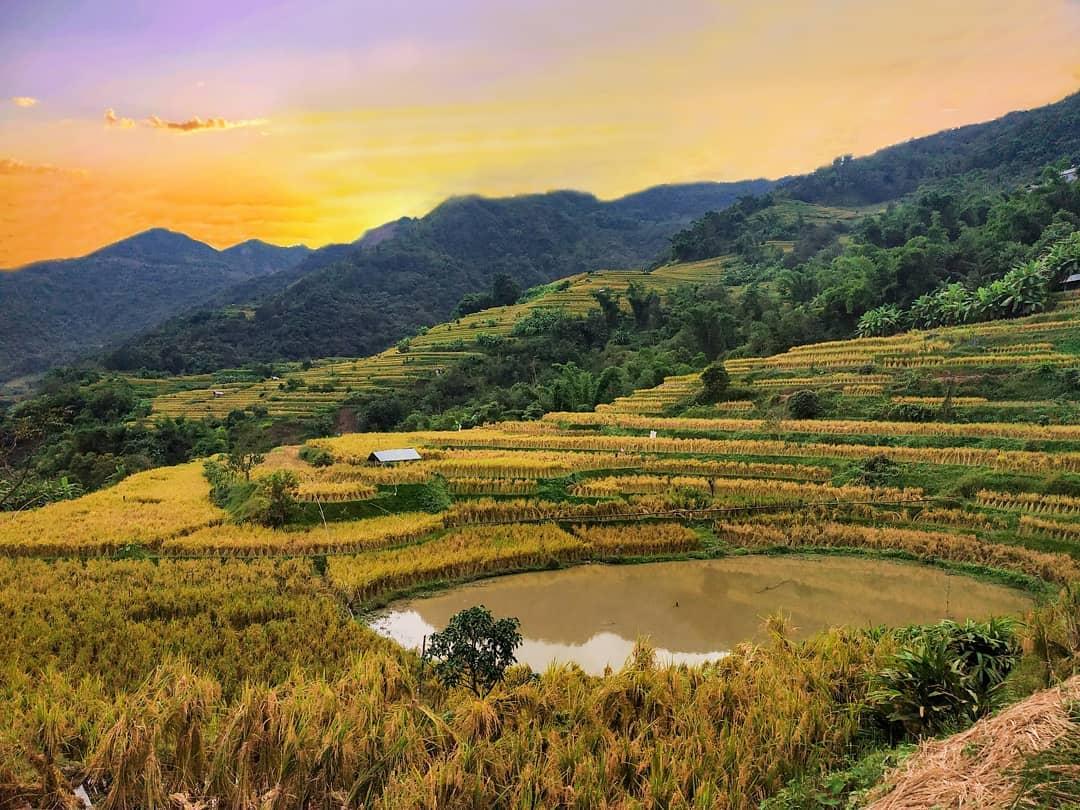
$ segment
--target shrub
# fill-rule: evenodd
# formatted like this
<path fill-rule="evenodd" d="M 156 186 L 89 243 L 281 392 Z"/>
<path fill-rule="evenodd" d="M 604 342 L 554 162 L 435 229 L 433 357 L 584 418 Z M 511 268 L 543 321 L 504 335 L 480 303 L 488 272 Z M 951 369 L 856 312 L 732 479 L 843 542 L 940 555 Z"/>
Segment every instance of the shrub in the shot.
<path fill-rule="evenodd" d="M 979 472 L 972 472 L 961 476 L 949 487 L 942 494 L 952 497 L 968 499 L 974 498 L 979 491 L 990 488 L 990 482 L 987 476 Z"/>
<path fill-rule="evenodd" d="M 514 618 L 496 619 L 482 604 L 454 614 L 445 630 L 432 634 L 425 655 L 434 661 L 434 672 L 445 687 L 452 688 L 463 684 L 478 697 L 485 697 L 496 684 L 502 680 L 507 668 L 516 662 L 514 652 L 522 641 L 518 620 Z"/>
<path fill-rule="evenodd" d="M 886 419 L 890 421 L 915 422 L 932 422 L 935 418 L 935 413 L 933 409 L 926 406 L 913 403 L 901 403 L 892 406 L 886 413 Z"/>
<path fill-rule="evenodd" d="M 1012 622 L 1004 620 L 991 620 L 986 623 L 970 621 L 960 624 L 948 621 L 925 628 L 912 629 L 910 641 L 895 654 L 892 666 L 878 673 L 868 698 L 871 705 L 888 724 L 913 738 L 937 734 L 974 721 L 988 714 L 998 703 L 1002 685 L 1020 656 Z"/>
<path fill-rule="evenodd" d="M 730 383 L 730 377 L 722 360 L 717 360 L 708 366 L 701 374 L 701 379 L 703 387 L 698 397 L 698 404 L 713 404 L 720 401 L 726 394 Z"/>
<path fill-rule="evenodd" d="M 808 389 L 804 389 L 795 392 L 788 398 L 787 405 L 790 416 L 794 419 L 809 419 L 818 416 L 821 411 L 819 397 L 815 391 Z"/>
<path fill-rule="evenodd" d="M 419 491 L 418 500 L 420 506 L 424 511 L 435 513 L 448 509 L 452 505 L 453 500 L 445 481 L 441 476 L 437 476 L 422 486 Z"/>
<path fill-rule="evenodd" d="M 323 448 L 306 445 L 299 450 L 299 458 L 303 461 L 315 467 L 323 467 L 330 466 L 333 462 L 333 457 L 331 453 Z"/>
<path fill-rule="evenodd" d="M 884 454 L 879 454 L 863 460 L 853 465 L 853 481 L 866 486 L 881 487 L 895 485 L 902 473 L 901 466 Z"/>
<path fill-rule="evenodd" d="M 272 528 L 279 528 L 289 523 L 296 515 L 298 508 L 296 497 L 299 484 L 295 474 L 287 470 L 278 470 L 266 477 L 259 479 L 251 489 L 249 496 L 237 506 L 235 513 L 238 521 L 254 523 Z"/>
<path fill-rule="evenodd" d="M 206 461 L 203 466 L 204 476 L 210 484 L 210 500 L 219 507 L 225 507 L 229 499 L 231 490 L 236 478 L 232 471 L 220 462 L 212 459 Z"/>

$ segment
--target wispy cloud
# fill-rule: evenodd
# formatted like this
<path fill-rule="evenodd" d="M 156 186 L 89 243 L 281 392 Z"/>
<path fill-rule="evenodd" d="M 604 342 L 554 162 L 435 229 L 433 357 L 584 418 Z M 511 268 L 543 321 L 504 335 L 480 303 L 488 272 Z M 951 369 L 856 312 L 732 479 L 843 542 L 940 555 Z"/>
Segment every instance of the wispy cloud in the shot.
<path fill-rule="evenodd" d="M 46 163 L 28 163 L 12 158 L 0 158 L 0 176 L 31 175 L 83 175 L 86 171 L 78 169 L 69 169 Z"/>
<path fill-rule="evenodd" d="M 104 121 L 106 126 L 121 129 L 130 129 L 136 127 L 136 122 L 132 119 L 118 116 L 112 108 L 107 108 L 104 113 Z"/>
<path fill-rule="evenodd" d="M 233 120 L 212 117 L 204 119 L 196 116 L 190 119 L 179 121 L 166 120 L 154 114 L 140 121 L 118 115 L 113 108 L 108 108 L 103 115 L 107 127 L 122 129 L 131 129 L 138 126 L 158 130 L 182 134 L 211 131 L 221 131 L 265 125 L 268 119 L 251 119 Z"/>
<path fill-rule="evenodd" d="M 176 132 L 187 133 L 203 131 L 225 130 L 257 126 L 267 123 L 267 119 L 228 120 L 223 118 L 210 118 L 204 119 L 196 117 L 183 121 L 167 121 L 155 115 L 145 120 L 145 125 L 152 128 Z"/>
<path fill-rule="evenodd" d="M 39 103 L 39 99 L 29 96 L 13 96 L 11 101 L 16 107 L 27 108 L 35 106 Z"/>

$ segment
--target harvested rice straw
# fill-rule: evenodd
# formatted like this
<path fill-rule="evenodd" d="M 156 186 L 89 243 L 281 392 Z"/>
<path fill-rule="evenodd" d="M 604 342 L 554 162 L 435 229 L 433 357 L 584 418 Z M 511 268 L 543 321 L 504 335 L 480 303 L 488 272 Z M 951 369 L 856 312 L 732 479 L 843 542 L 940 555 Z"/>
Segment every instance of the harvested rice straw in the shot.
<path fill-rule="evenodd" d="M 1047 749 L 1075 725 L 1069 719 L 1066 703 L 1080 699 L 1080 676 L 1075 676 L 1058 687 L 1040 692 L 993 717 L 983 719 L 964 732 L 944 739 L 925 742 L 904 764 L 886 777 L 885 784 L 893 787 L 869 805 L 867 810 L 930 810 L 934 808 L 1008 808 L 1013 806 L 1018 787 L 1014 773 L 1028 756 Z"/>

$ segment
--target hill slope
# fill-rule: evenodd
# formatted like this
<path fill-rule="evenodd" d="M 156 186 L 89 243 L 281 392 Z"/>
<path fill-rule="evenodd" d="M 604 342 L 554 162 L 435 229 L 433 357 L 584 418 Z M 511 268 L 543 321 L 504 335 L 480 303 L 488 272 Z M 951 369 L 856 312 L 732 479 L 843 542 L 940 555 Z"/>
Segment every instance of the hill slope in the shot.
<path fill-rule="evenodd" d="M 183 317 L 128 343 L 108 359 L 111 366 L 125 371 L 145 367 L 175 372 L 200 372 L 257 361 L 372 354 L 420 327 L 445 319 L 465 294 L 490 287 L 495 276 L 504 272 L 524 287 L 599 268 L 641 265 L 658 255 L 676 230 L 704 212 L 728 205 L 742 195 L 762 193 L 772 186 L 768 180 L 664 187 L 607 203 L 587 194 L 565 191 L 503 199 L 468 197 L 450 199 L 419 220 L 400 220 L 388 235 L 383 231 L 349 249 L 337 249 L 328 264 L 296 279 L 286 278 L 287 287 L 261 297 L 253 313 L 221 310 Z M 273 280 L 269 279 L 252 293 L 264 293 Z"/>
<path fill-rule="evenodd" d="M 781 189 L 794 198 L 822 204 L 849 205 L 868 205 L 895 199 L 915 191 L 922 184 L 978 171 L 996 185 L 1012 185 L 1029 180 L 1046 165 L 1064 159 L 1080 163 L 1080 92 L 1056 103 L 1032 110 L 1015 112 L 990 122 L 957 128 L 889 147 L 862 158 L 840 157 L 830 165 L 804 176 L 793 178 L 781 184 Z"/>
<path fill-rule="evenodd" d="M 278 247 L 254 240 L 220 251 L 184 235 L 156 228 L 113 244 L 82 258 L 35 263 L 17 271 L 0 274 L 0 380 L 38 371 L 69 361 L 156 324 L 243 281 L 290 268 L 310 253 L 306 247 Z"/>
<path fill-rule="evenodd" d="M 211 486 L 198 462 L 143 472 L 98 493 L 16 514 L 0 523 L 0 606 L 5 612 L 0 711 L 16 743 L 0 746 L 0 794 L 40 805 L 67 789 L 65 780 L 42 778 L 41 705 L 80 719 L 78 729 L 56 722 L 66 772 L 82 774 L 95 764 L 103 777 L 86 783 L 96 805 L 123 789 L 163 808 L 179 793 L 189 805 L 301 794 L 322 807 L 351 792 L 362 806 L 559 806 L 588 795 L 587 806 L 653 806 L 658 796 L 735 809 L 820 805 L 780 801 L 858 759 L 883 754 L 884 729 L 901 741 L 974 721 L 993 705 L 983 697 L 1011 672 L 1030 678 L 1072 673 L 1078 659 L 1073 600 L 1053 593 L 1080 580 L 1080 427 L 1059 408 L 1040 421 L 970 420 L 954 411 L 900 428 L 876 418 L 772 420 L 738 425 L 719 413 L 688 423 L 567 424 L 579 414 L 465 430 L 353 434 L 269 452 L 248 483 L 238 475 L 230 491 L 281 484 L 297 493 L 283 527 L 238 526 L 211 499 Z M 389 601 L 495 575 L 593 563 L 667 561 L 701 572 L 711 595 L 724 596 L 727 581 L 706 571 L 723 568 L 744 580 L 751 555 L 814 554 L 797 562 L 823 577 L 774 578 L 756 592 L 771 601 L 767 614 L 743 603 L 731 612 L 749 628 L 693 640 L 703 662 L 672 667 L 669 653 L 640 643 L 624 665 L 587 677 L 572 666 L 515 667 L 484 696 L 438 681 L 438 672 L 365 626 L 363 619 Z M 955 594 L 972 572 L 1042 597 L 1031 622 L 903 627 L 839 618 L 841 609 L 901 603 L 914 579 L 941 578 L 930 613 L 962 619 L 977 610 Z M 830 367 L 862 352 L 885 370 L 899 356 L 907 369 L 938 369 L 948 350 L 919 332 L 878 343 L 817 344 L 802 351 L 817 358 L 763 357 L 740 380 L 761 403 L 771 395 L 766 369 Z M 1075 298 L 1065 298 L 1056 311 L 1022 321 L 981 324 L 947 336 L 985 348 L 981 355 L 1049 376 L 1027 359 L 1033 340 L 1070 333 L 1047 318 L 1076 320 Z M 945 745 L 963 765 L 1005 761 L 1007 722 L 1031 720 L 1030 703 Z M 577 601 L 554 606 L 580 636 L 545 640 L 549 654 L 581 662 L 594 627 L 612 635 L 612 609 L 585 609 Z M 688 610 L 642 585 L 657 569 L 642 568 L 622 602 L 651 615 L 681 616 Z M 840 562 L 863 565 L 843 599 L 821 585 Z M 372 450 L 415 446 L 422 460 L 384 467 L 366 462 Z M 145 747 L 126 744 L 142 732 L 164 741 L 148 788 Z M 997 589 L 1011 614 L 1029 605 L 1022 594 Z M 804 640 L 794 624 L 806 629 L 850 623 Z M 901 794 L 889 807 L 919 807 L 918 795 Z M 814 601 L 829 610 L 784 621 Z M 437 804 L 424 774 L 440 774 Z M 932 713 L 894 709 L 923 706 L 932 687 Z M 385 770 L 363 779 L 375 755 Z M 872 689 L 886 677 L 904 691 Z M 847 783 L 828 779 L 829 800 Z M 1063 726 L 1064 704 L 1049 718 Z"/>

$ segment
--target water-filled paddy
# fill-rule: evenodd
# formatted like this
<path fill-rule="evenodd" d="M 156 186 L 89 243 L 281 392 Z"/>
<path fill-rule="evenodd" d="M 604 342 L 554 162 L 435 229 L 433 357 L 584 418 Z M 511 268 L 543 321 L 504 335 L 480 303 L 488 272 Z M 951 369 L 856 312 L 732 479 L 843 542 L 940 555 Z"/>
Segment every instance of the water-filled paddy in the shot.
<path fill-rule="evenodd" d="M 696 663 L 720 656 L 739 642 L 764 638 L 763 618 L 782 610 L 801 638 L 830 626 L 898 625 L 1024 613 L 1032 601 L 1019 591 L 927 566 L 866 558 L 828 557 L 818 558 L 750 556 L 710 560 L 627 565 L 594 565 L 500 577 L 460 586 L 432 596 L 396 602 L 372 621 L 374 629 L 408 647 L 419 647 L 424 636 L 444 627 L 454 612 L 482 603 L 497 616 L 518 616 L 524 641 L 517 659 L 540 671 L 554 660 L 575 662 L 593 674 L 623 664 L 639 636 L 649 636 L 663 661 Z"/>

